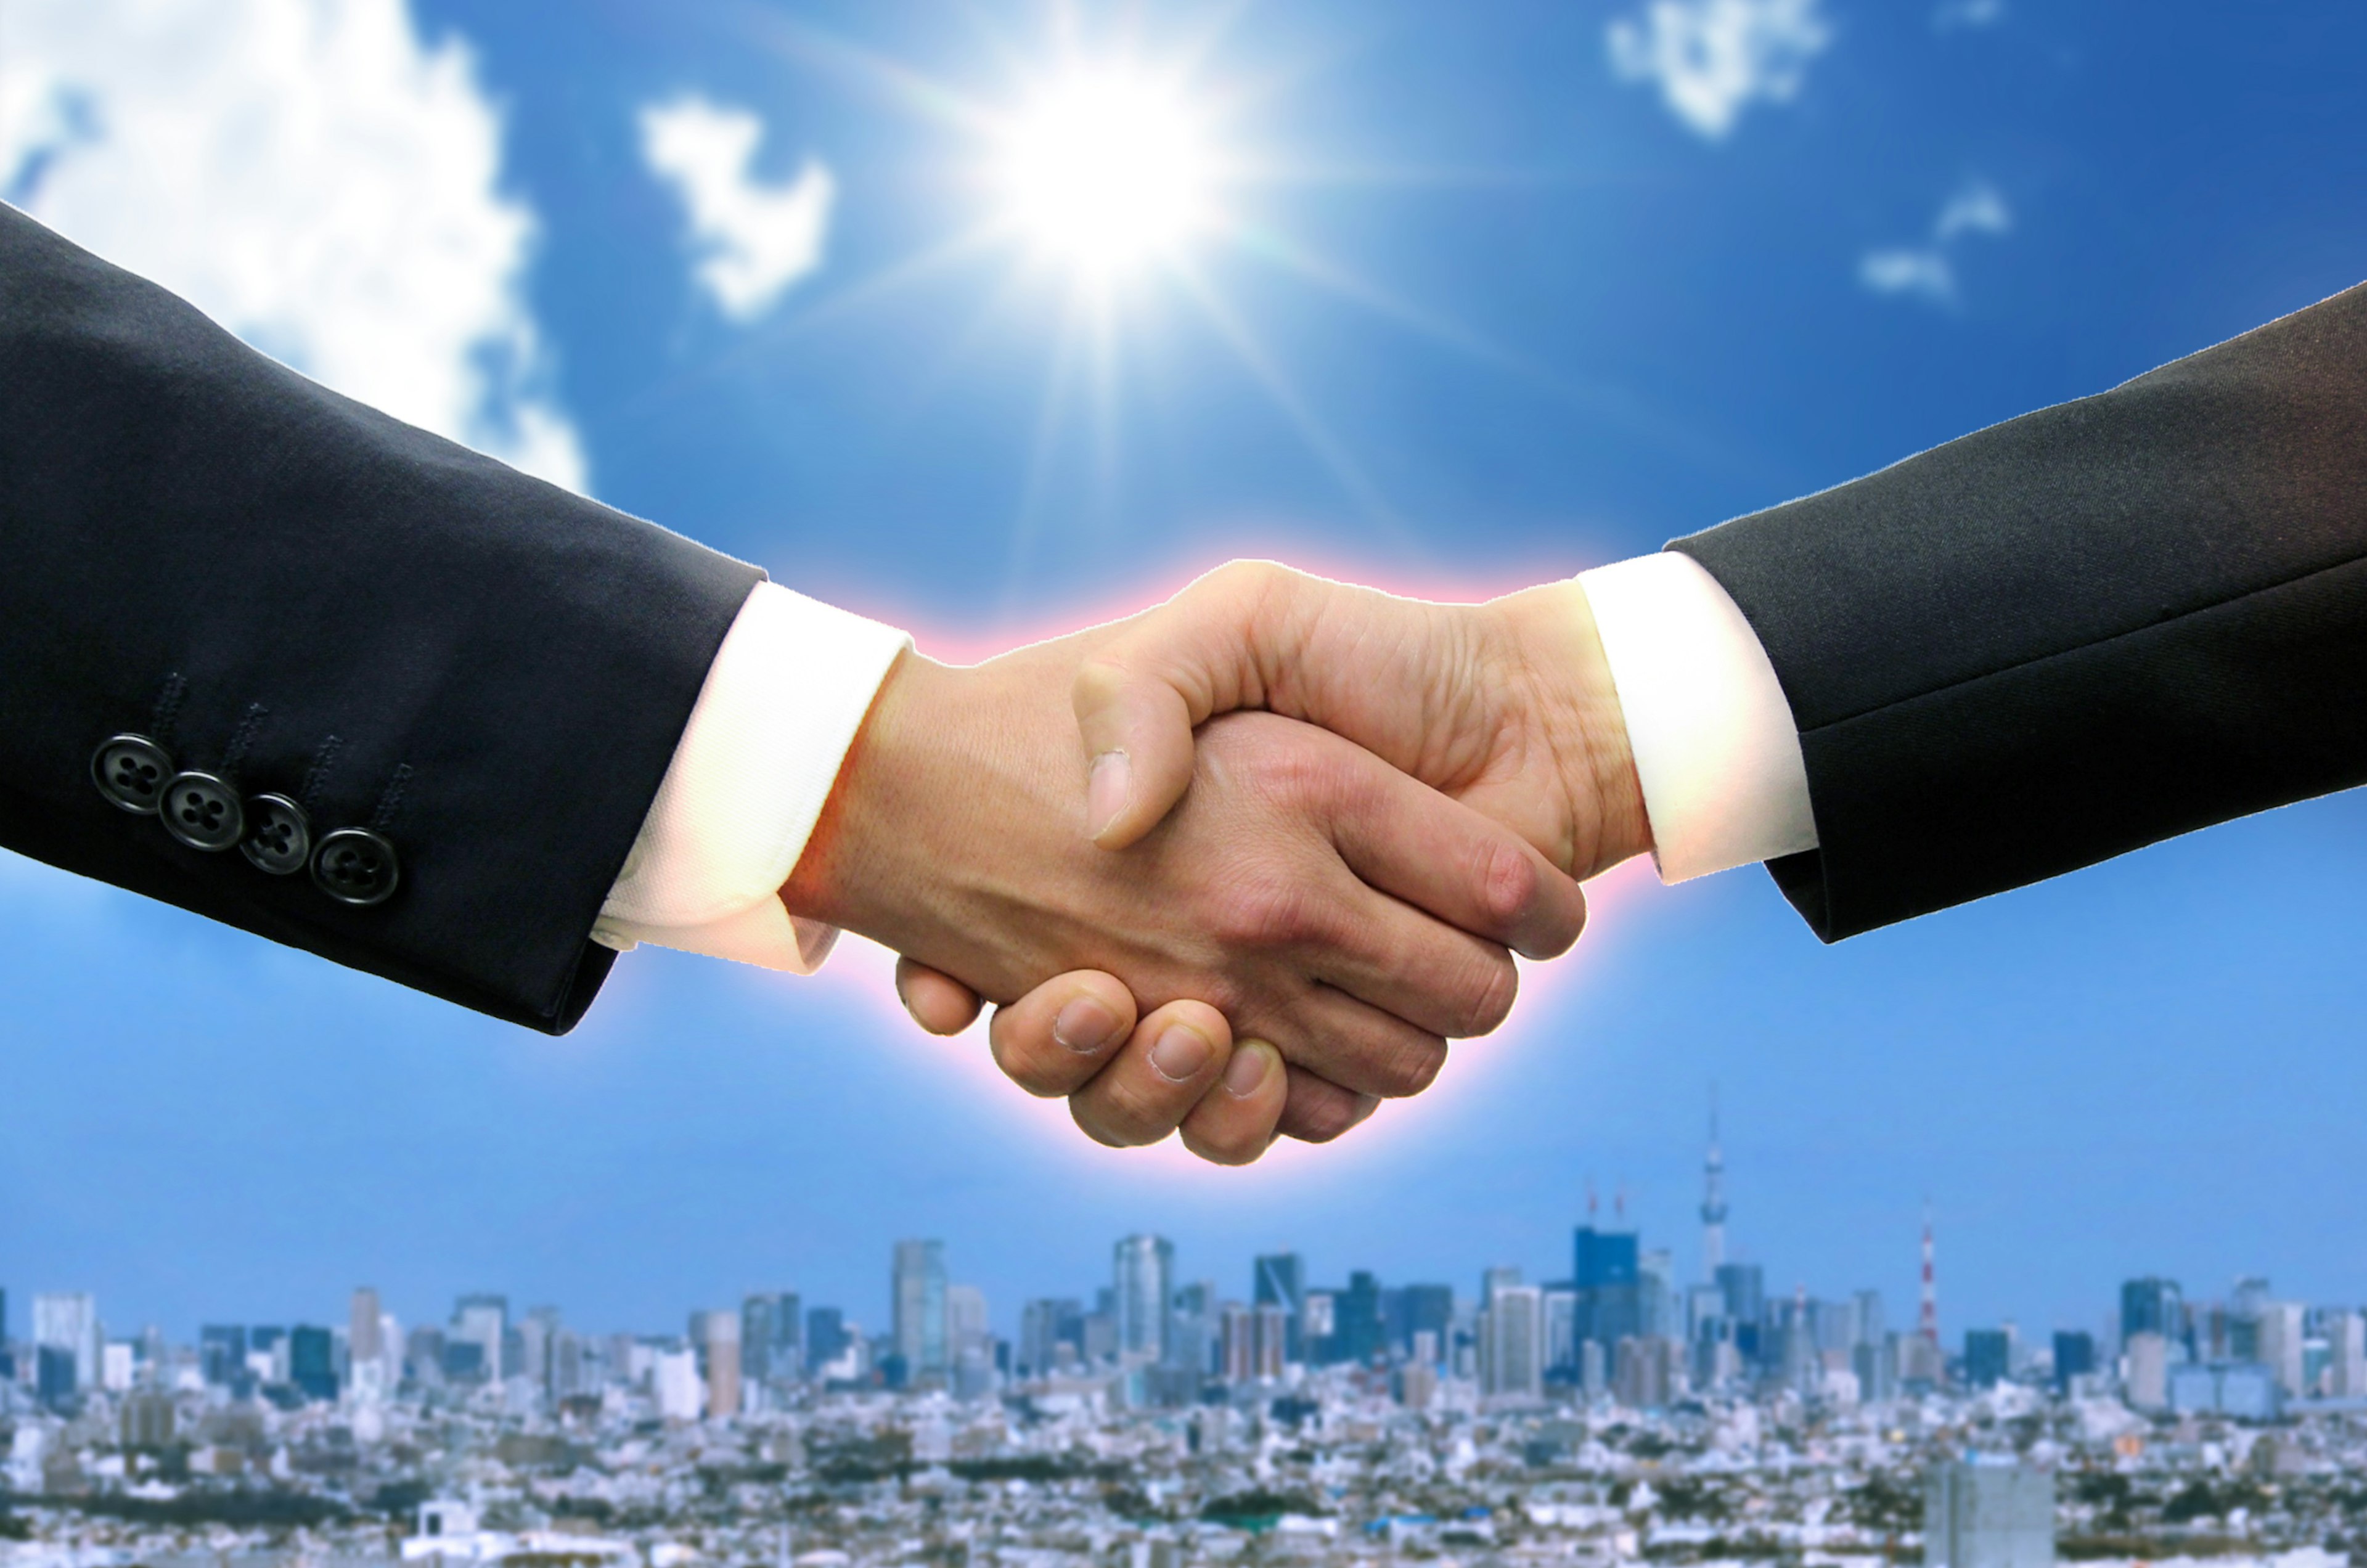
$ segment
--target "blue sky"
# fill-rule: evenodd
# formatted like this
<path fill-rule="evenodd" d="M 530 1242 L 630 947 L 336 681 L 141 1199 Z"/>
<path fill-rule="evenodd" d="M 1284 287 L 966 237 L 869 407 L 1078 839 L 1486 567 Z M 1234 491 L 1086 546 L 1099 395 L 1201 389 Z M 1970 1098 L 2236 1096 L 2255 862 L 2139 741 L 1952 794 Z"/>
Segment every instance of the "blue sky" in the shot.
<path fill-rule="evenodd" d="M 374 318 L 302 278 L 242 278 L 203 248 L 223 226 L 328 220 L 205 166 L 188 224 L 130 224 L 75 171 L 143 152 L 131 107 L 34 166 L 40 133 L 0 126 L 0 186 L 95 248 L 164 277 L 306 368 L 762 565 L 790 585 L 920 629 L 925 648 L 980 650 L 1157 595 L 1229 555 L 1272 555 L 1412 590 L 1483 592 L 1567 573 L 1853 475 L 1994 420 L 2101 388 L 2367 277 L 2367 100 L 2356 89 L 2367 15 L 2342 4 L 1680 0 L 1669 12 L 1760 30 L 1737 97 L 1637 73 L 1652 22 L 1643 0 L 1233 6 L 1195 78 L 1253 179 L 1227 193 L 1240 226 L 1204 240 L 1194 264 L 1264 372 L 1183 288 L 1150 283 L 1127 296 L 1113 372 L 1097 384 L 1065 335 L 1070 286 L 1008 246 L 908 272 L 980 220 L 979 139 L 944 103 L 1014 104 L 1053 54 L 1040 7 L 905 4 L 527 6 L 433 2 L 334 59 L 372 86 L 262 82 L 232 37 L 182 111 L 201 125 L 239 93 L 320 91 L 412 130 L 367 175 L 449 218 L 407 305 Z M 2341 796 L 2218 829 L 2045 886 L 1824 950 L 1754 871 L 1670 890 L 1617 876 L 1579 954 L 1541 970 L 1504 1033 L 1461 1048 L 1440 1089 L 1335 1146 L 1229 1173 L 1093 1147 L 984 1068 L 982 1039 L 928 1043 L 891 1017 L 879 955 L 853 947 L 811 983 L 654 952 L 631 956 L 576 1035 L 544 1041 L 24 862 L 0 862 L 10 1132 L 0 1143 L 0 1286 L 95 1289 L 109 1325 L 335 1317 L 354 1283 L 375 1282 L 407 1323 L 436 1320 L 464 1288 L 558 1302 L 586 1326 L 678 1327 L 685 1311 L 783 1286 L 881 1322 L 890 1239 L 939 1235 L 1007 1332 L 1026 1295 L 1089 1292 L 1127 1230 L 1174 1236 L 1185 1272 L 1243 1292 L 1252 1252 L 1296 1245 L 1325 1281 L 1358 1267 L 1470 1289 L 1495 1262 L 1557 1277 L 1590 1175 L 1693 1273 L 1701 1128 L 1712 1080 L 1725 1100 L 1733 1238 L 1776 1290 L 1879 1287 L 1908 1321 L 1921 1201 L 1940 1216 L 1942 1325 L 2095 1326 L 2124 1274 L 2163 1270 L 2203 1296 L 2252 1271 L 2311 1301 L 2367 1298 L 2350 1153 L 2367 1095 L 2367 810 Z M 751 179 L 781 199 L 819 166 L 818 263 L 753 310 L 701 284 L 681 184 L 651 168 L 643 111 L 694 101 L 762 128 Z M 84 61 L 58 44 L 54 79 L 139 103 L 138 48 Z M 1219 12 L 1137 6 L 1139 59 L 1172 61 Z M 278 183 L 364 177 L 326 156 Z M 1087 36 L 1106 40 L 1121 12 L 1083 9 Z"/>

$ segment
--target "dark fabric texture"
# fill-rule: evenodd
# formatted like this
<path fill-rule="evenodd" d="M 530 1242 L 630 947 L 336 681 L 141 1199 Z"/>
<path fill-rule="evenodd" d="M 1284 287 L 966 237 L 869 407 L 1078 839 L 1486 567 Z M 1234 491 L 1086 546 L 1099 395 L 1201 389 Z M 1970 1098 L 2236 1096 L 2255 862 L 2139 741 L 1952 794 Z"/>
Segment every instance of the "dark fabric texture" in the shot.
<path fill-rule="evenodd" d="M 613 956 L 586 937 L 639 829 L 722 638 L 760 572 L 332 393 L 235 341 L 187 305 L 0 205 L 0 844 L 507 1020 L 554 1032 L 572 1026 L 598 989 Z M 274 791 L 305 799 L 316 833 L 376 826 L 398 849 L 402 882 L 391 900 L 368 909 L 336 904 L 303 875 L 266 875 L 237 852 L 199 853 L 101 798 L 89 773 L 93 750 L 119 730 L 156 734 L 183 767 L 231 773 L 243 794 Z"/>
<path fill-rule="evenodd" d="M 1996 425 L 1848 484 L 1673 542 L 1717 578 L 1755 628 L 1783 684 L 1801 735 L 1820 849 L 1771 863 L 1782 890 L 1828 942 L 2050 876 L 2231 818 L 2367 783 L 2367 285 L 2101 394 Z"/>

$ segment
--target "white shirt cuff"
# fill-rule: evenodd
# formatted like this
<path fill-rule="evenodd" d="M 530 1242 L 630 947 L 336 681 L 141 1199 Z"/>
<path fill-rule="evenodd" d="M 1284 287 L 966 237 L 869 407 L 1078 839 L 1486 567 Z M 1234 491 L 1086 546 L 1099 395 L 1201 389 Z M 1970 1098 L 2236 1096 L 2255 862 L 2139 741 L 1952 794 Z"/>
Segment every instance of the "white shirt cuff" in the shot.
<path fill-rule="evenodd" d="M 1748 621 L 1710 572 L 1684 554 L 1666 551 L 1586 571 L 1578 579 L 1589 601 L 1624 716 L 1663 882 L 1672 883 L 1818 847 L 1802 753 L 1792 713 L 1771 662 Z"/>
<path fill-rule="evenodd" d="M 752 592 L 719 650 L 642 829 L 593 930 L 593 940 L 622 952 L 642 942 L 802 974 L 818 967 L 838 933 L 827 925 L 791 919 L 778 898 L 821 812 L 843 761 L 888 671 L 912 640 L 901 632 L 764 581 Z"/>

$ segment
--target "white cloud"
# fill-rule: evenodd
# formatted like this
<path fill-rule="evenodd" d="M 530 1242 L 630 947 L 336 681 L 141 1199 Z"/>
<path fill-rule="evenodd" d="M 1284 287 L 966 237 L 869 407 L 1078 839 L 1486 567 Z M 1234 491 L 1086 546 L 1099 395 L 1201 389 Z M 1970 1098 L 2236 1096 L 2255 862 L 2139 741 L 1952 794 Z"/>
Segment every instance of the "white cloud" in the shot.
<path fill-rule="evenodd" d="M 7 0 L 6 43 L 0 51 L 0 193 L 75 242 L 181 294 L 232 332 L 334 389 L 579 491 L 588 482 L 580 439 L 549 391 L 547 358 L 523 289 L 537 230 L 529 209 L 501 191 L 501 123 L 462 42 L 423 40 L 401 0 Z"/>
<path fill-rule="evenodd" d="M 2011 215 L 2000 193 L 1986 182 L 1976 179 L 1962 186 L 1943 206 L 1934 224 L 1934 240 L 1945 243 L 1965 233 L 2000 235 L 2011 231 Z"/>
<path fill-rule="evenodd" d="M 2001 194 L 1986 181 L 1973 178 L 1958 188 L 1942 206 L 1933 222 L 1931 240 L 1926 245 L 1874 249 L 1861 257 L 1857 270 L 1861 284 L 1871 291 L 1886 296 L 1913 298 L 1943 308 L 1953 308 L 1961 302 L 1957 276 L 1950 254 L 1959 238 L 1968 234 L 1998 236 L 2011 231 L 2012 216 Z"/>
<path fill-rule="evenodd" d="M 1942 0 L 1933 10 L 1932 24 L 1937 30 L 1947 31 L 1962 28 L 1975 29 L 1991 27 L 2002 21 L 2006 12 L 2005 0 Z"/>
<path fill-rule="evenodd" d="M 1864 287 L 1880 294 L 1912 296 L 1943 307 L 1954 304 L 1958 298 L 1954 270 L 1945 254 L 1936 249 L 1900 248 L 1869 252 L 1860 259 L 1859 276 Z"/>
<path fill-rule="evenodd" d="M 762 121 L 751 111 L 715 105 L 692 95 L 663 104 L 645 107 L 640 116 L 644 160 L 651 172 L 675 187 L 688 216 L 691 245 L 697 258 L 695 275 L 727 317 L 748 321 L 768 310 L 790 286 L 820 267 L 836 189 L 829 168 L 809 157 L 793 181 L 782 186 L 758 182 L 749 168 L 764 134 Z"/>
<path fill-rule="evenodd" d="M 1795 98 L 1803 85 L 1808 62 L 1830 43 L 1831 30 L 1815 0 L 1650 0 L 1640 14 L 1611 22 L 1606 39 L 1613 68 L 1623 80 L 1658 82 L 1666 106 L 1698 134 L 1713 140 L 1724 138 L 1751 102 L 1780 104 Z"/>

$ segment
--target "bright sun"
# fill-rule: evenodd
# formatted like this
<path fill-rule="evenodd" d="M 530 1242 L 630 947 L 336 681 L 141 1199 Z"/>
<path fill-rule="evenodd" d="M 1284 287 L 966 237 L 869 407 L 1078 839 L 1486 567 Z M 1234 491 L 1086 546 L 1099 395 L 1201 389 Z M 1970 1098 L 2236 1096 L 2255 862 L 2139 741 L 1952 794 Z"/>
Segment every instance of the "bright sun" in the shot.
<path fill-rule="evenodd" d="M 1104 282 L 1176 250 L 1209 220 L 1213 179 L 1211 153 L 1201 126 L 1180 93 L 1155 80 L 1116 69 L 1079 71 L 1052 85 L 1011 124 L 1002 152 L 1002 178 L 1017 225 L 1039 249 L 1092 279 Z"/>

